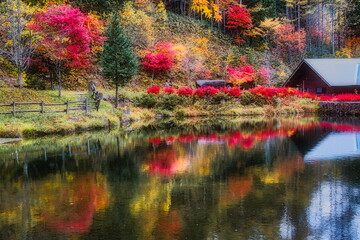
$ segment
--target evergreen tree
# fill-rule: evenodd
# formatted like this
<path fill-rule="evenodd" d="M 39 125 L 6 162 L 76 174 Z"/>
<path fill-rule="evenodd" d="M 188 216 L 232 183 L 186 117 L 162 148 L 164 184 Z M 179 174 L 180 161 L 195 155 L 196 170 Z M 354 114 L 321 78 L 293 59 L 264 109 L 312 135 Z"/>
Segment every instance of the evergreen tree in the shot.
<path fill-rule="evenodd" d="M 101 62 L 103 69 L 102 73 L 110 82 L 116 86 L 115 107 L 118 108 L 118 99 L 119 95 L 118 92 L 119 86 L 123 87 L 130 81 L 133 76 L 137 74 L 138 66 L 139 65 L 133 50 L 131 42 L 125 35 L 119 23 L 119 18 L 116 12 L 112 17 L 110 25 L 106 32 L 107 41 L 106 39 L 104 46 L 104 50 L 101 58 Z"/>

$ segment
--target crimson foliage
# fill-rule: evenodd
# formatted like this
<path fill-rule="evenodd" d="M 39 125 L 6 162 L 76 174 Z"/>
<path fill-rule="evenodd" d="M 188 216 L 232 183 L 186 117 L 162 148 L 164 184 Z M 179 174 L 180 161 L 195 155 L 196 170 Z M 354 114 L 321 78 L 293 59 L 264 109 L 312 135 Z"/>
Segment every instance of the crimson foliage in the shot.
<path fill-rule="evenodd" d="M 159 94 L 161 89 L 161 88 L 155 85 L 156 86 L 150 86 L 152 87 L 148 88 L 147 93 L 152 94 Z"/>
<path fill-rule="evenodd" d="M 39 13 L 34 15 L 32 23 L 28 27 L 41 36 L 37 50 L 41 54 L 45 55 L 49 60 L 54 61 L 61 62 L 66 66 L 77 69 L 85 68 L 90 66 L 90 58 L 93 49 L 95 51 L 103 42 L 106 38 L 102 36 L 103 32 L 103 23 L 94 16 L 83 13 L 77 8 L 73 8 L 68 5 L 55 5 L 44 9 L 44 10 Z"/>

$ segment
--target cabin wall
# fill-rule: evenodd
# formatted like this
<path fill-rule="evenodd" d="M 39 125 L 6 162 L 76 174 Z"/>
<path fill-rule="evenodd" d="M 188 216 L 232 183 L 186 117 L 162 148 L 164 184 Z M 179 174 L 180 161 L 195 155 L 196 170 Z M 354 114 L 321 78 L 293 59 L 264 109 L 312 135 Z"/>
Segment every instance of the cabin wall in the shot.
<path fill-rule="evenodd" d="M 311 69 L 306 63 L 302 63 L 302 64 L 293 75 L 289 81 L 284 86 L 289 87 L 295 88 L 301 91 L 309 92 L 315 94 L 331 94 L 352 93 L 356 92 L 360 93 L 360 86 L 328 86 L 326 82 L 325 82 L 318 76 L 316 72 Z M 321 93 L 317 92 L 317 88 L 321 88 Z"/>
<path fill-rule="evenodd" d="M 332 87 L 332 93 L 336 94 L 347 93 L 360 93 L 360 86 L 339 86 L 337 87 Z"/>
<path fill-rule="evenodd" d="M 300 67 L 295 73 L 285 86 L 295 88 L 301 91 L 304 91 L 316 94 L 316 89 L 318 88 L 322 88 L 322 94 L 331 94 L 333 89 L 329 87 L 313 70 L 304 63 L 300 66 Z"/>

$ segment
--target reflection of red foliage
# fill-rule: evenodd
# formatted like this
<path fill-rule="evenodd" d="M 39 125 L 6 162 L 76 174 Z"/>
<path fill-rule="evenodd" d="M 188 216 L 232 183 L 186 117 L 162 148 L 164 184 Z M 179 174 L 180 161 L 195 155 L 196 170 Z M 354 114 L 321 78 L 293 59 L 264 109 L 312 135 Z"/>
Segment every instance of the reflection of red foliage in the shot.
<path fill-rule="evenodd" d="M 199 135 L 198 138 L 198 140 L 208 141 L 210 142 L 214 142 L 219 140 L 219 136 L 217 135 L 208 135 L 210 136 L 203 135 Z"/>
<path fill-rule="evenodd" d="M 303 172 L 305 165 L 304 161 L 301 159 L 296 159 L 295 157 L 295 159 L 283 161 L 277 164 L 276 169 L 282 179 L 290 179 L 292 176 L 294 172 Z"/>
<path fill-rule="evenodd" d="M 165 235 L 169 237 L 167 238 L 165 237 L 164 239 L 170 239 L 174 238 L 171 236 L 174 236 L 179 233 L 182 228 L 182 225 L 181 216 L 178 210 L 173 210 L 165 216 L 160 216 L 159 220 L 158 221 L 157 229 L 160 233 Z"/>
<path fill-rule="evenodd" d="M 306 125 L 297 126 L 292 128 L 286 128 L 276 129 L 270 128 L 250 133 L 243 133 L 239 131 L 230 132 L 225 135 L 211 134 L 213 135 L 204 134 L 192 135 L 194 134 L 182 135 L 177 137 L 169 136 L 165 137 L 164 139 L 167 144 L 172 144 L 177 140 L 183 143 L 188 143 L 194 140 L 200 140 L 209 142 L 226 141 L 228 146 L 232 147 L 238 145 L 238 144 L 245 149 L 248 149 L 254 146 L 255 142 L 271 138 L 292 136 L 297 130 L 303 130 L 318 127 L 337 131 L 341 131 L 360 132 L 360 127 L 348 125 L 344 125 L 331 123 L 327 122 L 323 122 L 319 124 L 315 123 L 311 123 Z M 160 137 L 153 138 L 149 138 L 149 142 L 153 143 L 154 145 L 158 145 L 164 140 Z"/>
<path fill-rule="evenodd" d="M 295 128 L 295 130 L 297 129 L 306 130 L 318 127 L 322 129 L 327 129 L 335 131 L 346 132 L 360 132 L 360 127 L 358 126 L 349 125 L 343 124 L 339 124 L 328 122 L 323 122 L 316 124 L 317 123 L 312 123 Z"/>
<path fill-rule="evenodd" d="M 163 176 L 172 175 L 176 173 L 176 169 L 174 166 L 176 158 L 176 154 L 175 150 L 171 149 L 164 149 L 163 151 L 154 153 L 152 156 L 152 160 L 149 163 L 149 172 L 155 174 L 159 174 Z"/>
<path fill-rule="evenodd" d="M 169 136 L 171 137 L 165 137 L 165 140 L 166 144 L 170 145 L 171 144 L 175 142 L 176 140 L 176 138 L 174 137 Z"/>
<path fill-rule="evenodd" d="M 252 147 L 254 143 L 254 139 L 250 138 L 252 137 L 246 137 L 248 138 L 244 138 L 240 139 L 240 143 L 243 148 L 248 149 Z"/>
<path fill-rule="evenodd" d="M 149 139 L 148 139 L 150 143 L 154 144 L 155 145 L 159 145 L 162 141 L 163 140 L 159 137 L 149 137 Z"/>
<path fill-rule="evenodd" d="M 89 230 L 96 208 L 108 200 L 106 194 L 105 185 L 99 185 L 94 182 L 94 176 L 89 174 L 84 176 L 79 177 L 67 188 L 62 188 L 57 200 L 49 204 L 56 204 L 48 209 L 45 209 L 42 216 L 46 225 L 52 230 L 58 232 L 67 233 L 84 232 Z M 51 212 L 49 209 L 54 209 Z"/>
<path fill-rule="evenodd" d="M 228 190 L 234 198 L 240 199 L 241 198 L 247 194 L 251 189 L 253 184 L 253 181 L 251 177 L 243 179 L 238 177 L 230 177 L 228 181 Z"/>
<path fill-rule="evenodd" d="M 191 134 L 187 135 L 180 135 L 178 138 L 179 141 L 183 143 L 188 143 L 194 140 L 195 136 Z"/>
<path fill-rule="evenodd" d="M 360 127 L 356 126 L 348 125 L 336 124 L 327 122 L 323 122 L 319 124 L 321 128 L 330 129 L 338 131 L 347 132 L 360 132 Z"/>
<path fill-rule="evenodd" d="M 220 205 L 228 205 L 237 204 L 239 200 L 246 196 L 251 190 L 253 185 L 253 180 L 251 176 L 247 177 L 229 177 L 228 182 L 228 186 L 227 191 L 224 192 L 220 198 Z"/>

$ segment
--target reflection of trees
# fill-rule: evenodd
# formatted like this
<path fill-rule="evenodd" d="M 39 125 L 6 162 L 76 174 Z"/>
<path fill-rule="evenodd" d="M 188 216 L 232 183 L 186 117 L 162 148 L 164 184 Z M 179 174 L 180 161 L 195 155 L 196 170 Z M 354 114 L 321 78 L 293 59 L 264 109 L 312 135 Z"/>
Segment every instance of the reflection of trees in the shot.
<path fill-rule="evenodd" d="M 309 166 L 304 164 L 301 152 L 288 136 L 298 137 L 310 126 L 316 126 L 314 121 L 304 122 L 299 130 L 293 122 L 276 120 L 272 122 L 263 121 L 225 125 L 213 123 L 210 128 L 203 126 L 193 126 L 189 129 L 152 131 L 151 127 L 134 133 L 112 134 L 78 142 L 79 147 L 71 146 L 71 155 L 63 143 L 55 152 L 65 153 L 65 158 L 48 155 L 47 162 L 28 156 L 29 181 L 25 188 L 21 178 L 10 177 L 15 171 L 17 176 L 23 175 L 22 161 L 15 167 L 15 163 L 8 164 L 6 179 L 19 179 L 10 186 L 0 185 L 1 197 L 0 210 L 6 210 L 6 216 L 0 212 L 0 237 L 19 239 L 32 232 L 35 239 L 42 232 L 42 237 L 55 237 L 55 231 L 67 232 L 70 237 L 76 231 L 84 231 L 76 236 L 82 239 L 160 239 L 305 239 L 309 236 L 328 236 L 325 227 L 323 231 L 318 228 L 328 220 L 320 209 L 323 205 L 319 198 L 330 203 L 331 208 L 341 209 L 338 220 L 359 211 L 341 203 L 339 199 L 344 198 L 354 190 L 343 188 L 348 183 L 358 182 L 358 175 L 353 169 L 354 163 L 345 165 L 324 163 Z M 330 199 L 324 194 L 331 188 L 343 197 Z M 350 229 L 339 225 L 334 231 L 343 232 L 357 227 L 353 220 Z M 86 152 L 88 140 L 91 146 L 100 146 L 97 151 Z M 12 227 L 24 231 L 6 235 Z M 173 122 L 168 122 L 164 126 L 172 126 Z M 327 179 L 329 174 L 335 179 Z M 309 213 L 319 214 L 314 217 Z"/>
<path fill-rule="evenodd" d="M 20 185 L 15 184 L 11 189 L 3 189 L 2 193 L 9 191 L 13 191 L 13 187 L 21 186 L 17 195 L 12 195 L 14 199 L 7 199 L 6 205 L 1 206 L 0 223 L 4 228 L 0 228 L 0 236 L 8 236 L 0 239 L 24 239 L 20 235 L 27 236 L 33 232 L 33 229 L 39 229 L 32 234 L 36 240 L 40 232 L 44 236 L 52 234 L 49 230 L 61 233 L 75 233 L 88 231 L 93 219 L 95 213 L 106 208 L 109 202 L 109 195 L 106 184 L 106 180 L 104 176 L 100 174 L 66 174 L 65 178 L 59 174 L 51 175 L 41 180 L 30 183 L 26 182 L 19 183 Z M 5 232 L 15 225 L 17 229 L 21 229 L 23 231 Z"/>
<path fill-rule="evenodd" d="M 88 231 L 92 221 L 95 211 L 103 209 L 108 205 L 109 198 L 109 194 L 107 191 L 104 177 L 100 175 L 87 174 L 83 175 L 75 175 L 71 174 L 66 177 L 66 180 L 60 178 L 60 176 L 56 176 L 52 181 L 46 181 L 45 185 L 40 186 L 39 196 L 46 200 L 39 205 L 39 215 L 41 219 L 51 230 L 63 233 L 80 232 Z"/>

